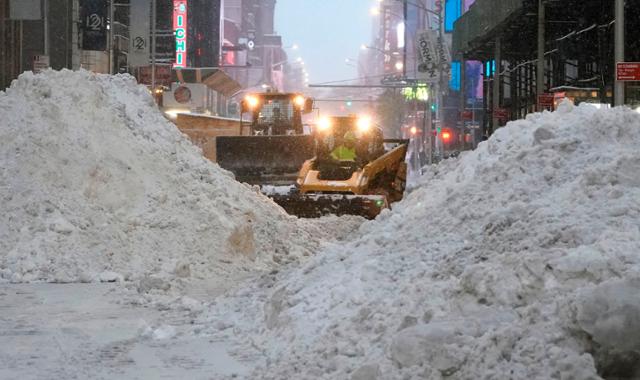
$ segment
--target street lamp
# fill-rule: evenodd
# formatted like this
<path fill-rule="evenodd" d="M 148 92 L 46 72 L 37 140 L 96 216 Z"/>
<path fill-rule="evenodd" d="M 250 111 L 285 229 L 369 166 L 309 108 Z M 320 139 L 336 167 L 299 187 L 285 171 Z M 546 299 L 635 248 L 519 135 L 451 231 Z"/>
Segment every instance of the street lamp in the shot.
<path fill-rule="evenodd" d="M 400 55 L 400 52 L 396 51 L 393 52 L 385 51 L 381 49 L 376 47 L 363 44 L 361 46 L 362 51 L 363 50 L 368 50 L 366 49 L 374 50 L 386 55 Z"/>

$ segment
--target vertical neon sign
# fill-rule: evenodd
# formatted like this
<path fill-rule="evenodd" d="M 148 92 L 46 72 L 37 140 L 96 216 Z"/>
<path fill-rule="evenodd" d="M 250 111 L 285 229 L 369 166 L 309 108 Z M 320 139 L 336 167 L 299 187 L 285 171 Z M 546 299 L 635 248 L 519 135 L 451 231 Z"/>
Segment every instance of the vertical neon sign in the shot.
<path fill-rule="evenodd" d="M 187 0 L 174 0 L 173 5 L 174 5 L 173 18 L 173 28 L 176 39 L 176 53 L 174 67 L 186 67 L 187 57 Z"/>

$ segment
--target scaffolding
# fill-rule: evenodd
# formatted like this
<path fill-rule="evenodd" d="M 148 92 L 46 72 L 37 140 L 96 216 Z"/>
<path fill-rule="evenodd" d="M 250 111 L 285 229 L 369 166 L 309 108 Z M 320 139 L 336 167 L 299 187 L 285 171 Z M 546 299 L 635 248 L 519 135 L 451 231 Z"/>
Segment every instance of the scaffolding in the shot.
<path fill-rule="evenodd" d="M 483 61 L 484 101 L 486 116 L 482 127 L 487 135 L 510 119 L 518 119 L 541 108 L 538 96 L 550 93 L 564 92 L 575 93 L 579 101 L 613 104 L 614 64 L 614 9 L 612 0 L 602 0 L 586 2 L 575 0 L 554 1 L 546 0 L 479 0 L 455 23 L 453 41 L 454 51 L 465 59 Z M 640 32 L 638 11 L 640 0 L 627 0 L 627 61 L 639 61 L 637 45 Z M 628 91 L 627 104 L 639 101 L 632 91 Z M 503 109 L 509 114 L 507 118 L 496 117 Z M 543 41 L 542 50 L 538 50 L 539 41 Z M 633 85 L 628 85 L 628 89 L 633 90 Z"/>

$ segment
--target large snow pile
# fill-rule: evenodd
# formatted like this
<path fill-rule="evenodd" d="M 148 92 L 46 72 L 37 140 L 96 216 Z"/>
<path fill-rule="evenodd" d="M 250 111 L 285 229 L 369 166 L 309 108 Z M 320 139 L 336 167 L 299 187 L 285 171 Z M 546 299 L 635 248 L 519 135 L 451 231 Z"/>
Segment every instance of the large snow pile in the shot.
<path fill-rule="evenodd" d="M 334 245 L 301 266 L 276 276 L 264 276 L 261 281 L 229 298 L 219 300 L 206 317 L 213 335 L 239 340 L 236 355 L 261 363 L 252 378 L 273 379 L 295 378 L 300 379 L 595 379 L 602 377 L 640 378 L 640 145 L 640 115 L 628 109 L 598 110 L 588 105 L 577 107 L 564 102 L 556 113 L 535 114 L 502 128 L 476 150 L 431 168 L 411 194 L 396 209 L 361 227 L 361 238 L 342 246 Z"/>
<path fill-rule="evenodd" d="M 0 94 L 0 281 L 111 281 L 119 278 L 135 279 L 150 275 L 205 278 L 228 275 L 248 267 L 267 267 L 313 253 L 321 240 L 334 232 L 288 216 L 272 202 L 249 187 L 235 181 L 230 174 L 203 158 L 201 152 L 170 123 L 161 116 L 146 89 L 129 76 L 95 75 L 85 71 L 47 71 L 38 75 L 27 73 L 20 76 L 5 93 Z M 337 224 L 329 219 L 327 226 Z"/>

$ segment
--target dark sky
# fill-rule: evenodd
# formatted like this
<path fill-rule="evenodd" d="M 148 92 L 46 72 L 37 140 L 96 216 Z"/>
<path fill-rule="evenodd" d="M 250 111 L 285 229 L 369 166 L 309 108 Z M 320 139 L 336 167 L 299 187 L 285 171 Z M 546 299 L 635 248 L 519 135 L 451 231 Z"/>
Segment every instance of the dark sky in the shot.
<path fill-rule="evenodd" d="M 283 38 L 283 45 L 288 46 L 295 44 L 300 45 L 298 50 L 286 49 L 291 61 L 299 57 L 303 58 L 306 68 L 310 75 L 310 83 L 316 83 L 338 80 L 356 78 L 357 74 L 356 68 L 345 63 L 346 58 L 357 59 L 361 44 L 369 44 L 371 37 L 372 19 L 369 12 L 371 8 L 378 3 L 374 0 L 277 0 L 276 11 L 276 30 Z"/>

